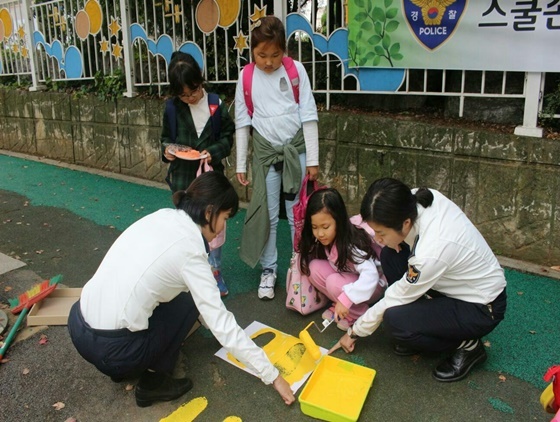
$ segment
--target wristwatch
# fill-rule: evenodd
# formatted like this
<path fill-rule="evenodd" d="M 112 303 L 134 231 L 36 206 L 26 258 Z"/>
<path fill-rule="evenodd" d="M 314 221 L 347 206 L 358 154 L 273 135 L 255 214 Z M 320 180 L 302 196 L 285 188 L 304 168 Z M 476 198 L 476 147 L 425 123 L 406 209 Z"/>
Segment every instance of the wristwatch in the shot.
<path fill-rule="evenodd" d="M 352 327 L 349 327 L 347 331 L 347 335 L 352 339 L 356 339 L 360 337 L 359 336 L 353 332 L 353 331 Z"/>

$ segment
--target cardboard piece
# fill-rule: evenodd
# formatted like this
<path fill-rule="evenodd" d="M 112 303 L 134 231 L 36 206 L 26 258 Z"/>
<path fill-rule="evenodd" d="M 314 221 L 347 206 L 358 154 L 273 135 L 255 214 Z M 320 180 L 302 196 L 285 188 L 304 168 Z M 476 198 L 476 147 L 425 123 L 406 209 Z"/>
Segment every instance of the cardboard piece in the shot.
<path fill-rule="evenodd" d="M 56 288 L 48 297 L 33 305 L 27 317 L 27 326 L 48 325 L 67 325 L 69 312 L 73 304 L 79 299 L 82 289 L 80 288 Z"/>

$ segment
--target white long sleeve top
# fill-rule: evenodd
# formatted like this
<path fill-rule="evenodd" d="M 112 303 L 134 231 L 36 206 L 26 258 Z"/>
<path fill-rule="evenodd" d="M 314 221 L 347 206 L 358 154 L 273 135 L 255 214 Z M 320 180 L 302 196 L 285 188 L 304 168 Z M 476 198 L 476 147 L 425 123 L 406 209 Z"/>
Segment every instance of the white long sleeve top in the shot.
<path fill-rule="evenodd" d="M 191 292 L 195 304 L 206 324 L 220 343 L 243 364 L 250 368 L 267 384 L 272 383 L 280 373 L 270 362 L 266 355 L 238 325 L 233 314 L 225 308 L 208 261 L 208 256 L 200 229 L 183 210 L 163 209 L 144 217 L 126 229 L 110 248 L 97 271 L 83 289 L 80 301 L 82 313 L 86 322 L 93 328 L 106 330 L 128 328 L 131 332 L 147 329 L 150 316 L 159 303 L 170 301 L 182 292 Z"/>
<path fill-rule="evenodd" d="M 251 126 L 273 145 L 282 146 L 290 142 L 300 128 L 304 127 L 304 134 L 306 149 L 306 166 L 317 166 L 319 161 L 317 124 L 318 118 L 317 109 L 311 88 L 310 81 L 304 66 L 299 61 L 293 61 L 297 68 L 299 80 L 299 104 L 295 102 L 292 87 L 287 73 L 283 65 L 270 75 L 255 67 L 252 82 L 252 98 L 254 110 L 252 118 L 249 116 L 243 90 L 243 69 L 236 85 L 235 104 L 237 173 L 246 173 L 246 167 L 249 127 Z"/>
<path fill-rule="evenodd" d="M 426 293 L 431 288 L 449 297 L 473 303 L 489 304 L 502 292 L 506 285 L 504 273 L 496 257 L 479 231 L 457 205 L 436 190 L 431 190 L 435 198 L 431 206 L 425 208 L 418 204 L 418 216 L 405 241 L 411 248 L 411 254 L 408 260 L 409 268 L 407 274 L 387 288 L 385 296 L 356 321 L 353 327 L 354 332 L 359 336 L 366 336 L 374 332 L 382 322 L 385 310 L 391 307 L 412 303 Z"/>

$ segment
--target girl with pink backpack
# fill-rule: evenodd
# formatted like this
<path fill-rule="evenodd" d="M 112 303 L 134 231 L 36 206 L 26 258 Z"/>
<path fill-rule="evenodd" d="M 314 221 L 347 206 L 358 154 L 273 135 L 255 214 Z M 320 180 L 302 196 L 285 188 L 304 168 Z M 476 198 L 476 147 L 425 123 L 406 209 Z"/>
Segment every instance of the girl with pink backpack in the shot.
<path fill-rule="evenodd" d="M 322 319 L 335 320 L 339 329 L 346 331 L 352 326 L 355 320 L 367 311 L 370 305 L 381 299 L 388 284 L 382 273 L 378 253 L 380 247 L 375 242 L 372 235 L 362 228 L 359 215 L 349 219 L 343 199 L 335 188 L 319 189 L 312 193 L 308 202 L 304 224 L 299 244 L 301 273 L 307 275 L 312 285 L 332 301 L 332 306 L 323 312 Z"/>

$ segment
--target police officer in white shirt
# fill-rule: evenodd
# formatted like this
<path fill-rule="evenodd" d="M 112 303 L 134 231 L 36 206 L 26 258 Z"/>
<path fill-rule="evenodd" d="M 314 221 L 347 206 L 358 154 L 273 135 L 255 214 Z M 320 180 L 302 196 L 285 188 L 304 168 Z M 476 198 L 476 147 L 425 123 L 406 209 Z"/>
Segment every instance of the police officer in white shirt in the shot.
<path fill-rule="evenodd" d="M 238 195 L 226 176 L 219 172 L 205 172 L 193 181 L 187 190 L 174 192 L 173 199 L 177 209 L 163 209 L 143 217 L 124 231 L 110 248 L 97 271 L 84 287 L 80 299 L 71 309 L 68 324 L 71 339 L 80 355 L 115 382 L 140 376 L 135 392 L 136 404 L 145 408 L 155 402 L 175 400 L 190 390 L 194 383 L 188 378 L 172 378 L 172 373 L 179 356 L 182 343 L 200 315 L 219 342 L 234 356 L 257 374 L 265 384 L 272 384 L 286 404 L 291 404 L 295 399 L 288 382 L 282 377 L 266 355 L 238 325 L 233 314 L 224 306 L 208 260 L 209 244 L 225 226 L 225 221 L 237 212 L 239 204 Z"/>
<path fill-rule="evenodd" d="M 400 181 L 389 178 L 375 180 L 362 200 L 361 215 L 375 232 L 377 241 L 385 245 L 381 258 L 382 267 L 390 285 L 384 297 L 359 318 L 341 339 L 340 344 L 347 353 L 353 351 L 356 339 L 372 334 L 382 322 L 386 331 L 395 341 L 395 353 L 403 356 L 423 352 L 437 352 L 449 351 L 453 352 L 434 369 L 433 376 L 438 381 L 447 382 L 462 380 L 476 364 L 484 362 L 487 357 L 481 338 L 489 333 L 503 320 L 506 308 L 506 282 L 503 271 L 490 248 L 480 233 L 458 206 L 436 190 L 421 188 L 413 190 Z"/>

